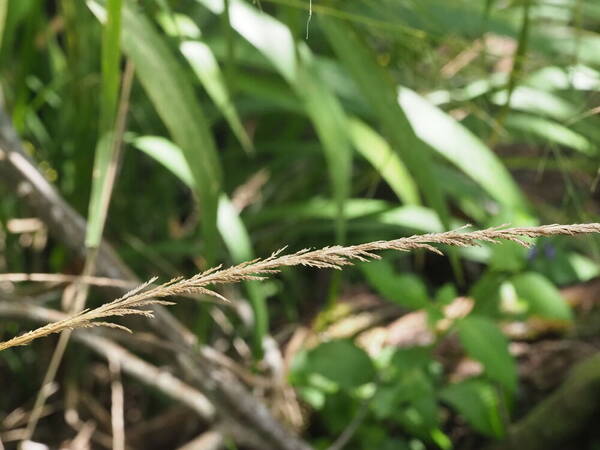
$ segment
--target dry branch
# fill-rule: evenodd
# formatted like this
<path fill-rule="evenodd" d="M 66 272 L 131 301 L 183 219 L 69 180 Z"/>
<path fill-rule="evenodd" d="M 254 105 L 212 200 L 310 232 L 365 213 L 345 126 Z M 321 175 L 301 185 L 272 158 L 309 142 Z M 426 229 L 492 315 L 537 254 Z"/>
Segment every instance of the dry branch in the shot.
<path fill-rule="evenodd" d="M 132 289 L 136 284 L 126 280 L 115 279 L 104 277 L 99 277 L 78 275 L 74 275 L 58 273 L 7 273 L 5 274 L 0 274 L 0 283 L 5 282 L 30 282 L 53 283 L 57 284 L 78 282 L 78 283 L 104 287 L 112 287 L 124 289 Z"/>
<path fill-rule="evenodd" d="M 210 403 L 205 396 L 173 375 L 168 371 L 157 367 L 145 361 L 109 339 L 87 330 L 81 330 L 73 335 L 76 340 L 84 344 L 106 359 L 116 361 L 124 372 L 155 388 L 181 403 L 187 406 L 205 420 L 212 421 L 215 415 L 214 407 Z M 0 302 L 0 316 L 22 317 L 39 322 L 56 322 L 65 318 L 66 314 L 55 310 L 22 302 Z"/>

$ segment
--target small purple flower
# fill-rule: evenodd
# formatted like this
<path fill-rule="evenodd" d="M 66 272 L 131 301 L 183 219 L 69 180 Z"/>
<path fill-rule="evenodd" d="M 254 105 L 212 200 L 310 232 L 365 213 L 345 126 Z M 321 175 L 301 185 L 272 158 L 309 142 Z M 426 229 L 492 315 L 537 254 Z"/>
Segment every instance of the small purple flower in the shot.
<path fill-rule="evenodd" d="M 556 252 L 556 247 L 550 243 L 547 243 L 544 247 L 544 253 L 547 259 L 554 259 L 556 256 L 557 250 Z"/>
<path fill-rule="evenodd" d="M 537 246 L 536 246 L 529 248 L 526 258 L 529 262 L 530 261 L 534 260 L 537 256 L 539 252 L 538 251 Z"/>

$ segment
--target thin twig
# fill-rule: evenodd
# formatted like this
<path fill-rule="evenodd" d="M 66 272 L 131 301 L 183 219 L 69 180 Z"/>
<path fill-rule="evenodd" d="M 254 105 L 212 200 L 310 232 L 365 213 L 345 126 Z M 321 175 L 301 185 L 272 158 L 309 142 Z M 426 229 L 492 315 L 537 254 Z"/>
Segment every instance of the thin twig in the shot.
<path fill-rule="evenodd" d="M 62 283 L 71 283 L 75 281 L 85 284 L 104 287 L 129 288 L 135 287 L 135 283 L 127 280 L 115 279 L 106 277 L 86 276 L 55 273 L 7 273 L 3 274 L 0 274 L 0 283 L 5 282 L 39 282 Z"/>
<path fill-rule="evenodd" d="M 183 382 L 169 371 L 151 364 L 147 362 L 113 341 L 97 334 L 84 330 L 73 335 L 74 339 L 79 341 L 107 360 L 113 360 L 118 363 L 123 372 L 156 389 L 177 401 L 187 406 L 200 417 L 208 422 L 215 418 L 215 408 L 208 399 L 194 387 Z M 59 321 L 68 317 L 63 312 L 27 303 L 15 302 L 0 302 L 0 316 L 15 316 L 24 317 L 39 322 Z"/>
<path fill-rule="evenodd" d="M 125 130 L 130 96 L 134 73 L 134 64 L 128 59 L 123 76 L 122 86 L 117 115 L 115 122 L 110 159 L 106 178 L 102 186 L 98 208 L 100 212 L 101 234 L 104 226 L 110 200 L 112 194 L 117 171 L 117 166 L 121 156 L 123 137 Z M 54 381 L 57 372 L 70 339 L 70 329 L 68 328 L 61 332 L 60 338 L 54 351 L 41 388 L 38 393 L 30 420 L 27 426 L 27 440 L 32 437 L 38 422 L 40 413 L 46 401 L 47 386 Z M 89 285 L 74 281 L 75 292 L 73 301 L 69 307 L 70 312 L 78 313 L 84 309 L 89 291 Z M 86 238 L 86 256 L 82 276 L 92 276 L 95 272 L 98 249 L 95 245 L 89 246 Z"/>
<path fill-rule="evenodd" d="M 338 437 L 331 446 L 328 447 L 327 450 L 342 450 L 348 443 L 352 438 L 366 417 L 369 411 L 369 407 L 371 398 L 368 398 L 363 401 L 354 417 L 350 423 Z"/>
<path fill-rule="evenodd" d="M 121 370 L 120 363 L 114 358 L 109 358 L 109 367 L 111 378 L 111 417 L 112 439 L 112 450 L 125 450 L 124 409 L 124 391 L 121 379 Z"/>

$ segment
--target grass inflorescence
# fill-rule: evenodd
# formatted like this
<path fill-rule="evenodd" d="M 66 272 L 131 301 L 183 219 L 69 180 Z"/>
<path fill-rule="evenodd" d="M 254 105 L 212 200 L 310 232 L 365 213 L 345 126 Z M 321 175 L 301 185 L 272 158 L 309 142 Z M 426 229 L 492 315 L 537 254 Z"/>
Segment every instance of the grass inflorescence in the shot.
<path fill-rule="evenodd" d="M 474 231 L 467 231 L 463 228 L 447 232 L 417 235 L 386 241 L 377 241 L 349 246 L 336 245 L 314 250 L 305 249 L 289 254 L 284 254 L 285 248 L 278 250 L 266 258 L 259 258 L 226 268 L 217 266 L 188 278 L 175 278 L 163 284 L 152 286 L 157 278 L 152 279 L 117 299 L 93 309 L 87 309 L 60 321 L 54 322 L 4 342 L 0 342 L 0 351 L 20 345 L 25 345 L 38 338 L 65 330 L 85 327 L 106 326 L 132 331 L 121 325 L 100 320 L 115 316 L 139 315 L 152 318 L 154 313 L 146 308 L 153 305 L 172 305 L 173 302 L 164 298 L 193 294 L 207 295 L 223 302 L 229 301 L 211 287 L 222 284 L 236 283 L 249 280 L 262 280 L 280 271 L 282 267 L 303 266 L 339 270 L 358 261 L 362 262 L 382 258 L 376 253 L 385 250 L 408 251 L 422 249 L 442 254 L 437 245 L 460 247 L 477 246 L 480 242 L 497 243 L 505 239 L 529 248 L 532 238 L 557 235 L 570 235 L 600 232 L 600 223 L 585 224 L 561 225 L 557 224 L 532 227 L 521 227 L 509 228 L 497 227 Z"/>

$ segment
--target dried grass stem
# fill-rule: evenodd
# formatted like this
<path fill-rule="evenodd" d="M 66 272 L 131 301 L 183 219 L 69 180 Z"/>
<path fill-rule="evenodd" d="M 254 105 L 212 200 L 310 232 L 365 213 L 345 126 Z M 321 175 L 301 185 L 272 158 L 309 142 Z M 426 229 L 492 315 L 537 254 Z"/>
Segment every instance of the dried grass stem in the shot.
<path fill-rule="evenodd" d="M 303 266 L 341 270 L 345 266 L 351 265 L 357 261 L 363 262 L 381 258 L 377 253 L 384 250 L 408 251 L 422 249 L 442 254 L 441 250 L 434 245 L 443 245 L 459 247 L 477 246 L 480 242 L 497 243 L 502 240 L 511 241 L 528 248 L 532 243 L 529 239 L 556 235 L 570 235 L 600 232 L 600 223 L 564 225 L 557 224 L 534 227 L 509 228 L 497 227 L 476 231 L 465 231 L 465 227 L 450 232 L 418 235 L 387 241 L 378 241 L 350 246 L 332 246 L 315 250 L 305 249 L 289 254 L 283 254 L 285 248 L 277 251 L 267 258 L 249 261 L 224 269 L 218 266 L 189 278 L 176 278 L 158 286 L 148 288 L 157 278 L 152 279 L 121 297 L 92 310 L 87 309 L 66 319 L 49 324 L 0 344 L 0 351 L 14 346 L 25 345 L 38 338 L 67 329 L 100 326 L 113 327 L 131 331 L 122 325 L 98 320 L 113 316 L 138 315 L 153 317 L 152 311 L 143 308 L 153 305 L 169 305 L 174 303 L 163 299 L 169 297 L 196 294 L 208 295 L 221 301 L 228 302 L 223 296 L 209 287 L 221 284 L 234 283 L 249 280 L 261 280 L 280 271 L 282 267 Z"/>

